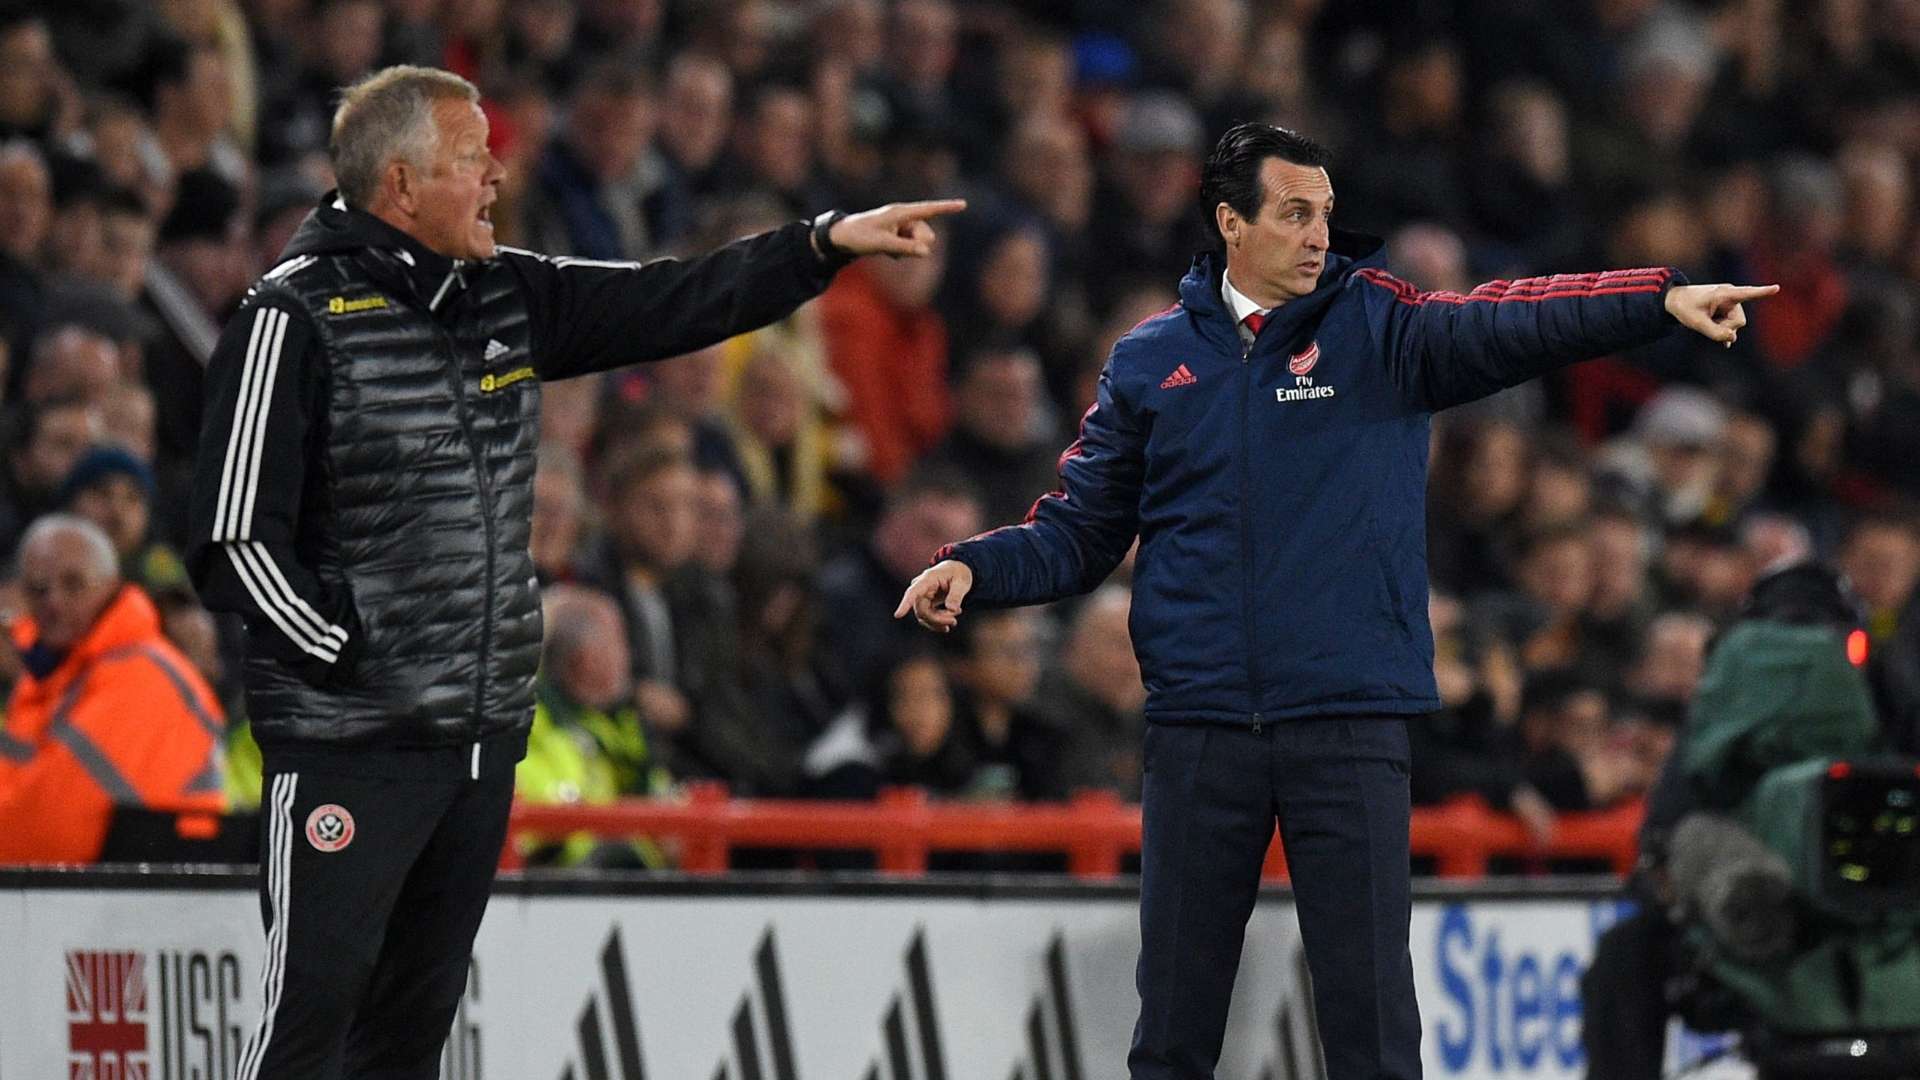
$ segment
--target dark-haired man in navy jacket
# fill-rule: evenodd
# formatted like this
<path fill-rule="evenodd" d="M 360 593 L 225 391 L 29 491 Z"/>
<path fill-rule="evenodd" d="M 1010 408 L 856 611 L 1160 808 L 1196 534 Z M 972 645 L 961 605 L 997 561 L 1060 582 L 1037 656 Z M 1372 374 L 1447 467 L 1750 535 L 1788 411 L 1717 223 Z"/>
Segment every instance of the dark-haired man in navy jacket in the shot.
<path fill-rule="evenodd" d="M 1335 197 L 1319 144 L 1269 124 L 1242 124 L 1227 132 L 1206 162 L 1201 187 L 1226 251 L 1198 257 L 1172 308 L 1141 323 L 1116 344 L 1076 441 L 1061 458 L 1061 489 L 1038 500 L 1025 523 L 948 546 L 909 587 L 896 612 L 941 632 L 954 627 L 964 600 L 981 607 L 1042 603 L 1091 590 L 1139 539 L 1131 628 L 1147 690 L 1139 1018 L 1129 1059 L 1132 1080 L 1201 1080 L 1214 1075 L 1243 937 L 1276 819 L 1286 846 L 1330 1080 L 1419 1077 L 1420 1026 L 1407 943 L 1410 914 L 1407 718 L 1438 710 L 1427 604 L 1424 503 L 1430 416 L 1575 361 L 1649 342 L 1679 323 L 1725 344 L 1746 324 L 1741 304 L 1777 287 L 1693 286 L 1670 267 L 1489 282 L 1468 293 L 1424 292 L 1384 271 L 1378 242 L 1330 230 Z"/>

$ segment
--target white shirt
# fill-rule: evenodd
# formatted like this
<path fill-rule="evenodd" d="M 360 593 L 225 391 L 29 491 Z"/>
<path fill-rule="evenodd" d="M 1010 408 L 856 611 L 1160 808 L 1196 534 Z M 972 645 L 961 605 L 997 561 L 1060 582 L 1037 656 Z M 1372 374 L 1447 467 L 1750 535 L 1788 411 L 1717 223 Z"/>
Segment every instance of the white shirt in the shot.
<path fill-rule="evenodd" d="M 1250 344 L 1254 336 L 1251 328 L 1246 325 L 1245 320 L 1248 315 L 1255 313 L 1267 315 L 1272 309 L 1263 308 L 1233 286 L 1227 274 L 1223 272 L 1222 279 L 1222 298 L 1235 320 L 1236 326 L 1244 344 Z"/>

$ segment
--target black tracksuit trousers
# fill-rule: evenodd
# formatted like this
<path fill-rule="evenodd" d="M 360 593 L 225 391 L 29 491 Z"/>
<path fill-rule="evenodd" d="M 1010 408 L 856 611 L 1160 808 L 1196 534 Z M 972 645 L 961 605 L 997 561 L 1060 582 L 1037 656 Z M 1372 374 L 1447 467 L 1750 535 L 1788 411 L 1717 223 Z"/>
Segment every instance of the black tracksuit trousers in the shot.
<path fill-rule="evenodd" d="M 241 1057 L 236 1080 L 434 1080 L 469 967 L 472 943 L 484 913 L 504 837 L 513 786 L 511 763 L 466 777 L 438 774 L 418 779 L 280 767 L 269 757 L 263 783 L 261 904 L 266 933 L 261 1024 Z"/>
<path fill-rule="evenodd" d="M 1142 1007 L 1128 1061 L 1131 1080 L 1213 1080 L 1247 923 L 1256 901 L 1263 861 L 1277 822 L 1285 845 L 1329 1080 L 1419 1080 L 1421 1031 L 1408 943 L 1411 910 L 1409 750 L 1404 717 L 1334 717 L 1270 722 L 1257 731 L 1245 726 L 1147 724 L 1144 756 L 1141 951 L 1136 978 Z"/>

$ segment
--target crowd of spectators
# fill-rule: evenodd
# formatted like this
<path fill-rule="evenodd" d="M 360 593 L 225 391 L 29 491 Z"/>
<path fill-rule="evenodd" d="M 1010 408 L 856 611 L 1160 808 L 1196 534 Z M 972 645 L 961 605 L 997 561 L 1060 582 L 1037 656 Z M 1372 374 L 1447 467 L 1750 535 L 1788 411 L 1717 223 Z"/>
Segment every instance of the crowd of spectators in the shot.
<path fill-rule="evenodd" d="M 1459 289 L 1488 278 L 1618 266 L 1677 265 L 1695 279 L 1781 283 L 1730 352 L 1683 333 L 1444 415 L 1434 425 L 1430 544 L 1442 714 L 1415 725 L 1417 799 L 1476 794 L 1543 829 L 1556 812 L 1607 805 L 1645 790 L 1674 736 L 1712 639 L 1764 567 L 1802 557 L 1836 560 L 1858 587 L 1887 685 L 1920 662 L 1920 525 L 1920 231 L 1912 191 L 1920 149 L 1920 3 L 1904 0 L 578 0 L 77 0 L 0 13 L 0 364 L 0 558 L 37 516 L 64 508 L 96 521 L 226 707 L 235 777 L 249 760 L 232 634 L 198 611 L 176 554 L 199 423 L 202 368 L 225 316 L 331 182 L 324 148 L 336 89 L 390 62 L 442 65 L 478 83 L 507 179 L 492 216 L 501 242 L 611 260 L 687 254 L 826 208 L 962 194 L 972 202 L 928 260 L 863 260 L 785 323 L 664 363 L 545 387 L 532 551 L 547 590 L 548 648 L 525 795 L 560 800 L 662 792 L 707 777 L 746 795 L 859 797 L 904 782 L 950 798 L 1059 798 L 1086 786 L 1137 796 L 1143 688 L 1128 645 L 1126 567 L 1099 593 L 1046 611 L 971 612 L 949 640 L 889 618 L 904 585 L 942 543 L 1018 519 L 1046 489 L 1112 340 L 1167 304 L 1210 227 L 1195 198 L 1201 157 L 1230 122 L 1257 118 L 1304 130 L 1334 146 L 1340 225 L 1388 236 L 1393 270 L 1425 289 Z M 554 842 L 545 855 L 658 863 L 671 853 Z"/>

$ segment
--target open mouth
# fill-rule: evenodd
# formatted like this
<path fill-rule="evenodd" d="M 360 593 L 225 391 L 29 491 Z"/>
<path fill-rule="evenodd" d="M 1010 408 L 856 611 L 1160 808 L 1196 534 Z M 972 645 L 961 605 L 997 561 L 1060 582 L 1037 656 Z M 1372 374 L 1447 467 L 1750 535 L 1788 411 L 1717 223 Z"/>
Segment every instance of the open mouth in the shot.
<path fill-rule="evenodd" d="M 490 230 L 494 227 L 491 218 L 491 203 L 481 206 L 476 215 L 475 221 L 481 225 Z"/>

